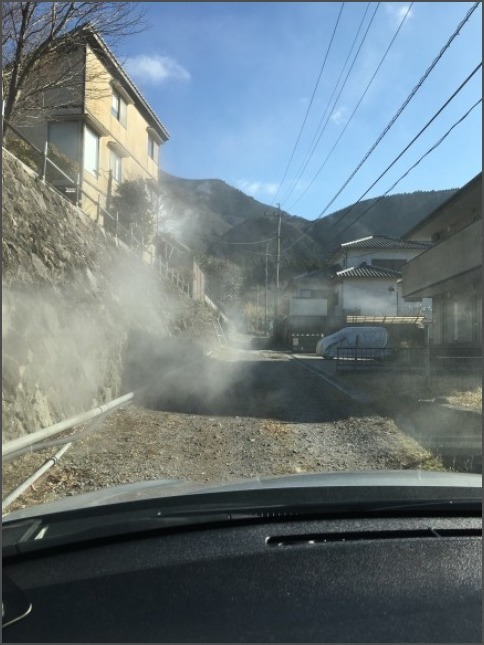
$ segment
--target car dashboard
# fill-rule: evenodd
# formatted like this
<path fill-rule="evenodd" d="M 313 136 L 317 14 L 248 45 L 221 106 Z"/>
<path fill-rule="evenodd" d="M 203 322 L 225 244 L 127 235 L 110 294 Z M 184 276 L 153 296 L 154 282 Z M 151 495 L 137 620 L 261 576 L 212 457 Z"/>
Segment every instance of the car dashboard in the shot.
<path fill-rule="evenodd" d="M 275 511 L 253 518 L 134 532 L 22 552 L 11 550 L 3 560 L 4 603 L 7 613 L 19 601 L 25 608 L 3 630 L 3 642 L 482 642 L 481 559 L 482 537 L 481 518 L 471 513 L 444 514 L 426 513 L 392 516 L 361 517 L 297 518 Z"/>

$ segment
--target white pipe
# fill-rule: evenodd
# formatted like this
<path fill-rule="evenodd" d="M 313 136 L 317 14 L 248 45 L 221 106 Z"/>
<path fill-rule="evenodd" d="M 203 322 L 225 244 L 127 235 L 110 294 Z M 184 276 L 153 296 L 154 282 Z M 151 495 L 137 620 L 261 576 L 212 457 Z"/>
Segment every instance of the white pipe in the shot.
<path fill-rule="evenodd" d="M 35 432 L 11 441 L 2 446 L 2 460 L 7 456 L 25 447 L 36 443 L 70 428 L 85 422 L 132 400 L 135 392 L 131 392 L 121 397 L 87 412 L 82 413 L 76 416 Z"/>
<path fill-rule="evenodd" d="M 50 468 L 57 463 L 57 462 L 73 443 L 68 443 L 59 450 L 54 456 L 49 459 L 26 480 L 11 492 L 7 497 L 2 500 L 2 512 L 18 497 L 26 490 Z"/>

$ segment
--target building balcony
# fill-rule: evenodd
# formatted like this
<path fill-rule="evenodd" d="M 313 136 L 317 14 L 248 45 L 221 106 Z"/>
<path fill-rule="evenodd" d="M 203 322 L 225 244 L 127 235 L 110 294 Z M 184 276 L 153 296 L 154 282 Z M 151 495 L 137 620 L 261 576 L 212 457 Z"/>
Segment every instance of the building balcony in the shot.
<path fill-rule="evenodd" d="M 403 269 L 402 292 L 404 297 L 432 297 L 449 288 L 449 285 L 459 279 L 465 279 L 465 275 L 478 270 L 482 265 L 481 237 L 482 231 L 482 220 L 478 220 L 442 242 L 424 252 L 409 262 Z"/>

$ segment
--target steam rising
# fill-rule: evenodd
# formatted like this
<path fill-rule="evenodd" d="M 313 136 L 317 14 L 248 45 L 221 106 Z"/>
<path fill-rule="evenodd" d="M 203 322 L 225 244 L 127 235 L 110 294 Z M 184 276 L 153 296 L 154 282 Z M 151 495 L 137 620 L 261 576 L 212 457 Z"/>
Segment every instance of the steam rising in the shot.
<path fill-rule="evenodd" d="M 170 327 L 180 314 L 179 298 L 162 290 L 159 277 L 137 259 L 126 256 L 106 262 L 94 272 L 89 269 L 80 270 L 69 284 L 40 286 L 3 283 L 2 314 L 2 337 L 4 350 L 2 360 L 3 388 L 3 440 L 43 427 L 121 395 L 122 364 L 128 334 L 135 332 L 149 335 L 153 345 L 161 338 L 169 335 Z"/>

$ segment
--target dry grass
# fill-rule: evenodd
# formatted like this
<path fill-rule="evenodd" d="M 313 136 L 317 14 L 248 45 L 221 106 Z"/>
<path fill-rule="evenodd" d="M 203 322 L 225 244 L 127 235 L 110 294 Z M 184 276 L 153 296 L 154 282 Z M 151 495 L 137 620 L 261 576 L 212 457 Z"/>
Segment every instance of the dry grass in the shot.
<path fill-rule="evenodd" d="M 437 400 L 441 402 L 463 407 L 482 412 L 482 378 L 480 374 L 451 374 L 433 375 L 428 384 L 424 375 L 416 374 L 384 372 L 386 373 L 348 373 L 339 375 L 340 378 L 350 385 L 373 395 L 377 393 L 383 397 L 408 396 L 418 399 Z"/>

